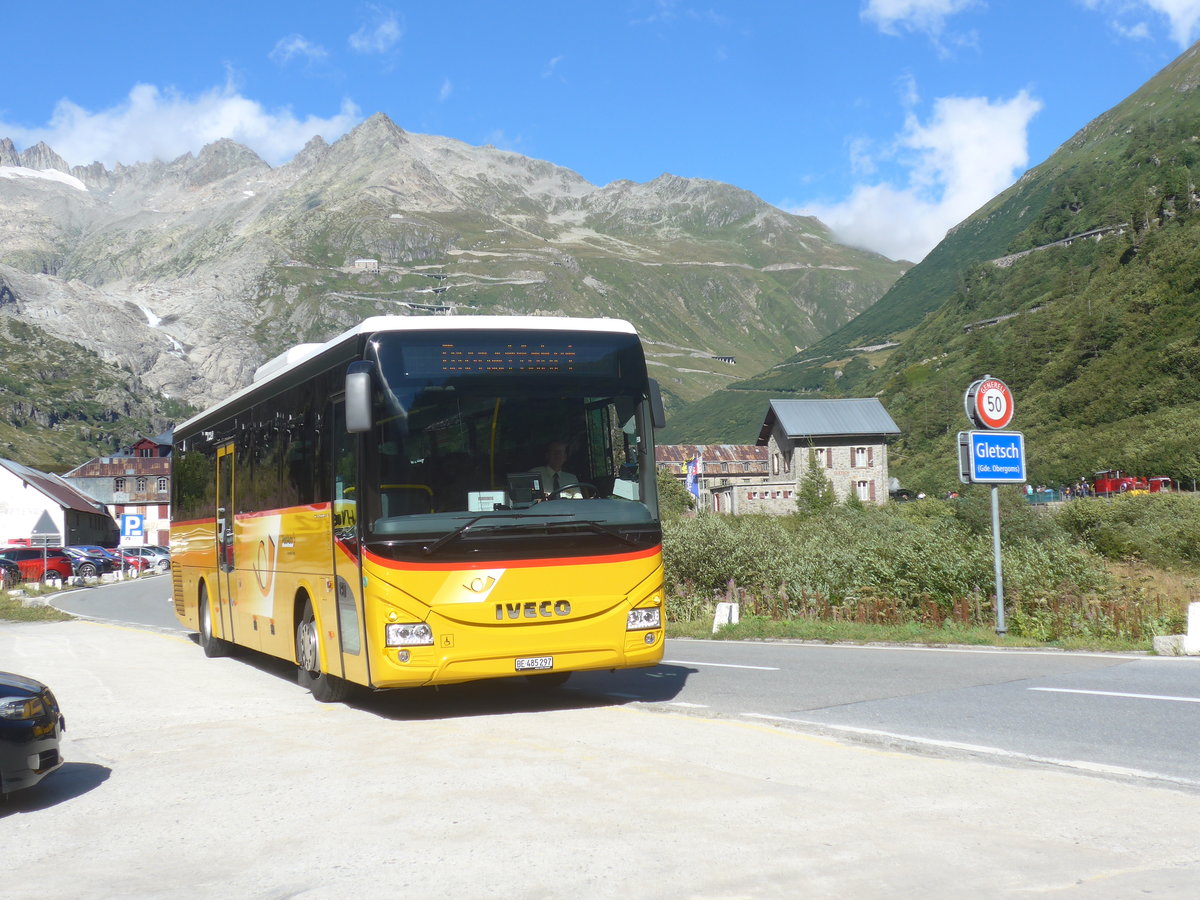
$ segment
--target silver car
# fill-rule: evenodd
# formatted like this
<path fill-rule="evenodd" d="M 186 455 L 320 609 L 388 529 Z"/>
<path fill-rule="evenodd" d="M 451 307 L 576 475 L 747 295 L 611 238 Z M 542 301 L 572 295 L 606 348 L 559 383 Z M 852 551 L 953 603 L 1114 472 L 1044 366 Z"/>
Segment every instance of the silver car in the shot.
<path fill-rule="evenodd" d="M 150 566 L 162 572 L 166 571 L 171 567 L 170 552 L 158 546 L 132 546 L 121 548 L 122 552 L 143 557 L 147 560 Z"/>

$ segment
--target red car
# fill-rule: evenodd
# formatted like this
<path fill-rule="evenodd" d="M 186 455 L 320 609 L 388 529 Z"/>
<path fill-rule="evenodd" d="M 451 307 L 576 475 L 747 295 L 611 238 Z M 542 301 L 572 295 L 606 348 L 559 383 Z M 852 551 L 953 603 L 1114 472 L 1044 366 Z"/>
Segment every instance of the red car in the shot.
<path fill-rule="evenodd" d="M 0 548 L 0 557 L 16 563 L 20 571 L 20 577 L 27 582 L 48 581 L 58 580 L 64 581 L 72 577 L 74 570 L 70 556 L 60 549 L 55 548 L 19 547 Z"/>

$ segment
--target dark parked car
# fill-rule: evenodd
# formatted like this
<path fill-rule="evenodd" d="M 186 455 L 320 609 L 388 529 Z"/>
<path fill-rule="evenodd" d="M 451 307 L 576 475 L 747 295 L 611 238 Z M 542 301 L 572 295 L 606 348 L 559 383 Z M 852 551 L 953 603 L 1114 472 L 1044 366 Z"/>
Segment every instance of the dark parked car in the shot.
<path fill-rule="evenodd" d="M 91 552 L 79 547 L 67 547 L 63 550 L 73 558 L 75 574 L 81 577 L 87 578 L 99 576 L 116 570 L 116 563 L 108 556 Z"/>
<path fill-rule="evenodd" d="M 61 766 L 60 740 L 66 724 L 54 695 L 47 686 L 35 680 L 6 672 L 0 672 L 0 798 L 15 790 L 31 787 Z"/>
<path fill-rule="evenodd" d="M 4 558 L 16 563 L 19 567 L 22 580 L 29 582 L 60 580 L 69 579 L 74 573 L 73 559 L 60 548 L 18 547 L 0 548 L 0 558 Z"/>
<path fill-rule="evenodd" d="M 95 545 L 78 545 L 77 549 L 90 553 L 104 555 L 113 561 L 114 569 L 123 571 L 134 570 L 140 573 L 150 567 L 150 563 L 140 557 L 128 555 L 124 548 L 106 548 Z"/>

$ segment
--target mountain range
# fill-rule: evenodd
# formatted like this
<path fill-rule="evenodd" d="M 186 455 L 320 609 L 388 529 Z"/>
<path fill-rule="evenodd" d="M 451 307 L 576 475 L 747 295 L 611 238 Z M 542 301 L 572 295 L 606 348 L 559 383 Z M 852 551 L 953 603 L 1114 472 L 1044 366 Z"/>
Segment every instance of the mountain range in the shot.
<path fill-rule="evenodd" d="M 873 305 L 911 265 L 838 244 L 817 219 L 789 214 L 732 185 L 665 175 L 643 184 L 623 180 L 598 188 L 568 169 L 502 150 L 406 132 L 380 113 L 331 144 L 316 136 L 288 164 L 273 168 L 244 146 L 225 139 L 169 162 L 71 166 L 43 143 L 19 152 L 10 139 L 0 139 L 0 360 L 0 455 L 52 470 L 115 448 L 138 431 L 155 433 L 187 410 L 213 402 L 248 383 L 256 367 L 292 344 L 330 338 L 370 315 L 501 314 L 615 316 L 636 324 L 671 410 L 770 366 L 820 339 Z"/>

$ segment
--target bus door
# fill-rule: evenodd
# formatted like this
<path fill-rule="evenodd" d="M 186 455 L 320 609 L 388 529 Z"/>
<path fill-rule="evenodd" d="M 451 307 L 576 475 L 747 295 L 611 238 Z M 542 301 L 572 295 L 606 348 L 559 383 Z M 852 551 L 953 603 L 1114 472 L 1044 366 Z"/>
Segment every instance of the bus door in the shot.
<path fill-rule="evenodd" d="M 234 568 L 233 512 L 234 508 L 234 470 L 235 448 L 232 443 L 217 450 L 216 470 L 216 486 L 217 508 L 216 512 L 217 586 L 216 608 L 213 620 L 213 634 L 231 642 L 234 638 L 233 617 L 232 573 Z"/>
<path fill-rule="evenodd" d="M 324 636 L 327 642 L 325 650 L 330 672 L 357 683 L 369 685 L 369 668 L 364 645 L 365 635 L 363 610 L 359 516 L 363 511 L 360 489 L 357 436 L 346 431 L 344 402 L 339 399 L 332 403 L 333 440 L 332 445 L 333 458 L 333 556 L 334 588 L 321 614 Z M 337 641 L 329 641 L 330 631 L 336 631 Z"/>

